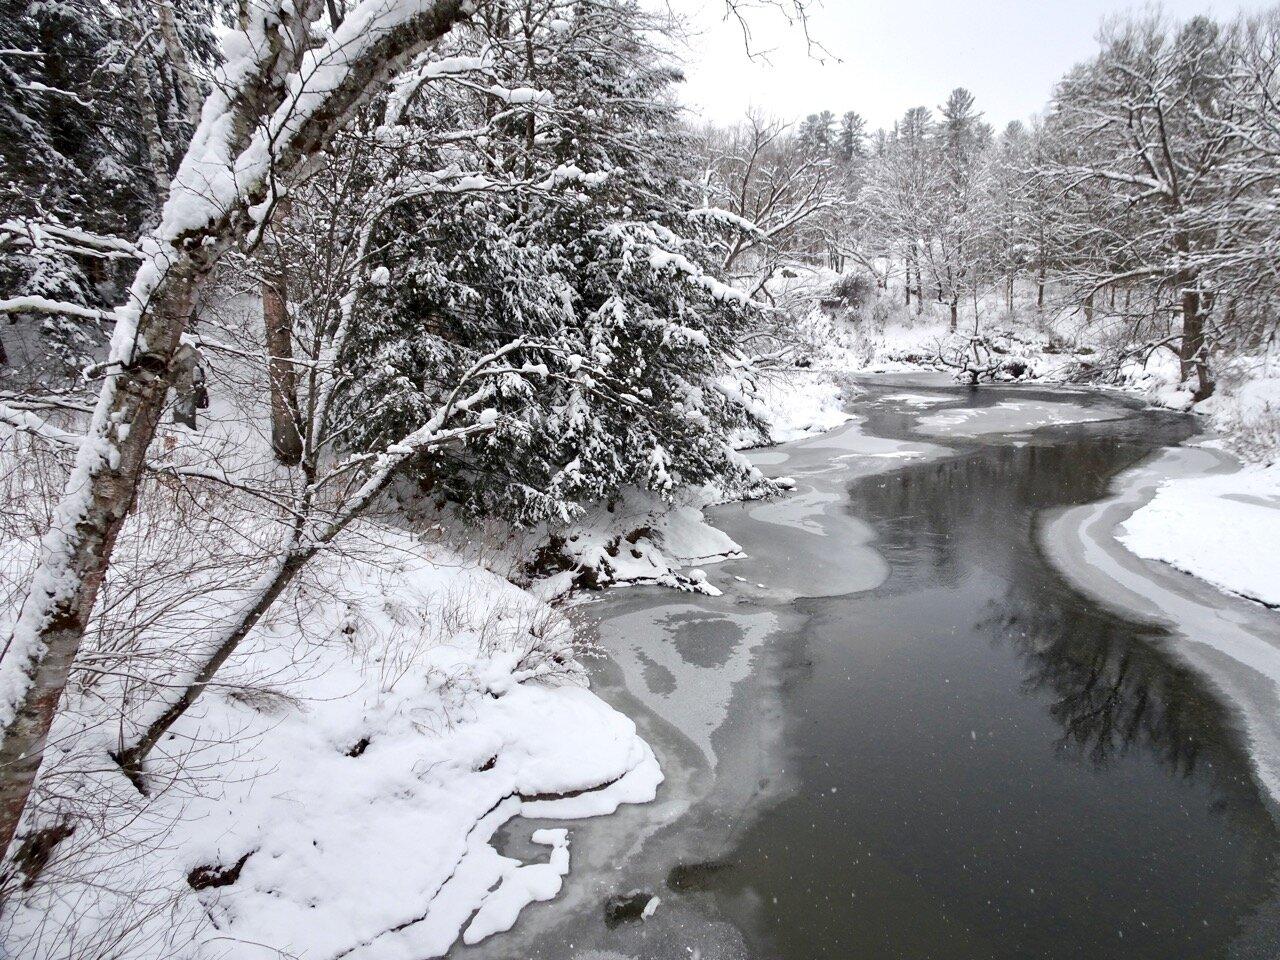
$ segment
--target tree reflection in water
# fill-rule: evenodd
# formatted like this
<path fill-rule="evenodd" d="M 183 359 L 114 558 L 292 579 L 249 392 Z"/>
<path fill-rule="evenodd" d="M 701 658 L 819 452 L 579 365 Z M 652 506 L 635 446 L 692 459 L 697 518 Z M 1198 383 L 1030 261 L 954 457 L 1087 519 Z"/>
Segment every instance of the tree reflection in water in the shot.
<path fill-rule="evenodd" d="M 1025 692 L 1048 694 L 1050 714 L 1063 730 L 1059 746 L 1102 765 L 1136 747 L 1148 750 L 1180 775 L 1191 776 L 1205 750 L 1242 749 L 1230 718 L 1199 677 L 1161 651 L 1165 633 L 1160 627 L 1133 623 L 1103 611 L 1062 581 L 1041 553 L 1033 527 L 1042 508 L 1087 502 L 1103 496 L 1111 477 L 1141 459 L 1151 448 L 1151 436 L 1135 443 L 1132 427 L 1122 426 L 1111 433 L 1063 443 L 989 446 L 950 460 L 922 465 L 853 485 L 851 510 L 877 528 L 877 544 L 892 572 L 880 595 L 910 593 L 924 581 L 989 590 L 988 614 L 970 628 L 1012 648 L 1026 665 Z"/>

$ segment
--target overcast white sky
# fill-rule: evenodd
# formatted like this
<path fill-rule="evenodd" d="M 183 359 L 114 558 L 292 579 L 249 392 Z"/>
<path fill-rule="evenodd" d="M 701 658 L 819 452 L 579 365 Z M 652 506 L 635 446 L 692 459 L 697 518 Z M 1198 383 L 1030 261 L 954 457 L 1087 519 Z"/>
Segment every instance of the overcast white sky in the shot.
<path fill-rule="evenodd" d="M 723 21 L 724 0 L 670 0 L 677 9 L 690 12 L 701 33 L 686 52 L 688 80 L 681 98 L 706 119 L 721 123 L 734 122 L 753 106 L 789 120 L 828 108 L 838 115 L 851 108 L 863 114 L 871 128 L 888 126 L 910 106 L 937 107 L 955 86 L 965 86 L 975 94 L 978 106 L 997 130 L 1013 119 L 1025 119 L 1045 107 L 1056 79 L 1095 50 L 1096 29 L 1104 16 L 1144 9 L 1140 4 L 1112 0 L 827 0 L 811 15 L 811 31 L 841 62 L 817 63 L 807 56 L 802 32 L 763 12 L 754 16 L 756 48 L 772 49 L 769 65 L 749 60 L 737 24 Z M 1166 0 L 1162 9 L 1179 20 L 1201 12 L 1228 19 L 1242 9 L 1261 9 L 1272 4 L 1256 0 Z"/>

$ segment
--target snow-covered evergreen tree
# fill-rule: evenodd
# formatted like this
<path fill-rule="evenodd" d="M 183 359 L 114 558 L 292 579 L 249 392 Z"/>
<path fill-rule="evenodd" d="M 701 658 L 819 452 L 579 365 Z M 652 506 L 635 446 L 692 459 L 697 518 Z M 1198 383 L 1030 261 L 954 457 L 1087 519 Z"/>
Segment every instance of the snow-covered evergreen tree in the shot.
<path fill-rule="evenodd" d="M 351 386 L 343 396 L 352 424 L 351 444 L 376 449 L 432 408 L 475 357 L 520 337 L 527 343 L 511 360 L 524 375 L 493 377 L 489 403 L 503 424 L 495 434 L 420 464 L 421 475 L 449 502 L 526 523 L 570 517 L 576 504 L 608 498 L 629 484 L 666 494 L 681 486 L 742 481 L 748 474 L 725 440 L 738 427 L 758 425 L 734 378 L 731 359 L 754 310 L 743 295 L 712 276 L 707 224 L 689 213 L 701 205 L 699 190 L 685 175 L 690 146 L 669 91 L 680 76 L 654 40 L 657 23 L 630 0 L 585 0 L 576 4 L 536 3 L 486 16 L 460 40 L 455 55 L 475 67 L 472 79 L 451 85 L 449 95 L 409 106 L 395 135 L 413 139 L 413 127 L 450 125 L 459 135 L 415 148 L 401 162 L 401 177 L 453 184 L 400 204 L 379 226 L 373 245 L 382 285 L 365 310 L 350 349 Z"/>
<path fill-rule="evenodd" d="M 212 36 L 213 0 L 182 0 L 176 4 L 110 3 L 99 0 L 4 0 L 0 7 L 0 260 L 0 300 L 35 297 L 86 308 L 81 315 L 33 307 L 5 309 L 4 317 L 39 325 L 37 357 L 49 347 L 73 368 L 102 344 L 103 332 L 91 311 L 116 301 L 136 265 L 124 249 L 158 211 L 171 174 L 193 129 L 203 91 L 200 75 L 215 55 Z M 105 245 L 84 237 L 85 232 L 116 240 Z M 77 231 L 74 235 L 57 235 L 59 226 Z"/>

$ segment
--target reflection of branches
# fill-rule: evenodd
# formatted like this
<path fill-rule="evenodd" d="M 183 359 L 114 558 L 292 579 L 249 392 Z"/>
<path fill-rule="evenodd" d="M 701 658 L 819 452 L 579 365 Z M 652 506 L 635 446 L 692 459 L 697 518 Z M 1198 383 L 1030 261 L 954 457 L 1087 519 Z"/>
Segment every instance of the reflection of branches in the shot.
<path fill-rule="evenodd" d="M 1059 748 L 1074 748 L 1100 766 L 1125 753 L 1136 743 L 1142 743 L 1172 769 L 1185 776 L 1193 775 L 1204 740 L 1203 726 L 1212 718 L 1195 716 L 1205 701 L 1187 671 L 1166 661 L 1147 645 L 1155 638 L 1144 629 L 1062 603 L 1025 615 L 1020 603 L 1018 613 L 1003 609 L 978 626 L 990 629 L 1009 644 L 1031 668 L 1022 685 L 1027 692 L 1045 691 L 1053 697 L 1048 713 L 1062 726 Z"/>
<path fill-rule="evenodd" d="M 1222 799 L 1251 788 L 1234 776 L 1244 759 L 1229 735 L 1230 719 L 1196 675 L 1162 653 L 1159 629 L 1132 623 L 1094 607 L 1051 572 L 1032 543 L 1034 511 L 1052 505 L 1086 502 L 1102 494 L 1110 477 L 1146 448 L 1106 437 L 1046 446 L 989 448 L 979 454 L 915 467 L 853 487 L 854 507 L 875 525 L 879 549 L 894 571 L 883 591 L 918 591 L 920 584 L 987 591 L 988 612 L 967 628 L 975 637 L 1008 646 L 1023 664 L 1023 691 L 1043 703 L 1060 730 L 1058 746 L 1101 766 L 1129 753 L 1148 754 L 1181 777 L 1209 778 L 1211 790 Z"/>

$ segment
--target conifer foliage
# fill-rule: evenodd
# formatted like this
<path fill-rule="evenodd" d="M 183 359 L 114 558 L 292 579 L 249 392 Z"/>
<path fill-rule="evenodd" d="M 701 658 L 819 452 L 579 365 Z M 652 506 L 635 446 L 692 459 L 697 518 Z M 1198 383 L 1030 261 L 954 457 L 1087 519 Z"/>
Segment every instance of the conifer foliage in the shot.
<path fill-rule="evenodd" d="M 347 358 L 353 376 L 341 399 L 354 426 L 351 444 L 377 450 L 433 409 L 474 359 L 516 339 L 525 341 L 518 368 L 494 377 L 490 402 L 502 425 L 493 435 L 417 465 L 440 496 L 477 514 L 505 516 L 520 523 L 569 518 L 577 506 L 610 497 L 629 484 L 667 495 L 680 487 L 715 481 L 731 485 L 747 475 L 725 440 L 738 427 L 757 426 L 726 361 L 756 312 L 741 293 L 710 277 L 706 225 L 688 214 L 700 201 L 686 174 L 689 144 L 669 92 L 679 75 L 654 41 L 654 20 L 628 0 L 592 0 L 575 4 L 541 3 L 489 14 L 460 34 L 450 54 L 470 66 L 466 81 L 444 84 L 432 98 L 418 98 L 399 116 L 394 135 L 407 143 L 396 163 L 402 181 L 441 185 L 397 205 L 376 227 L 367 268 L 381 282 L 361 310 Z M 461 132 L 443 144 L 425 133 L 446 124 Z"/>

